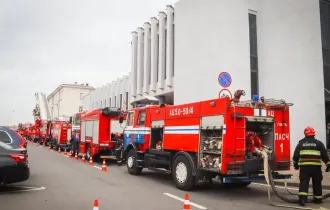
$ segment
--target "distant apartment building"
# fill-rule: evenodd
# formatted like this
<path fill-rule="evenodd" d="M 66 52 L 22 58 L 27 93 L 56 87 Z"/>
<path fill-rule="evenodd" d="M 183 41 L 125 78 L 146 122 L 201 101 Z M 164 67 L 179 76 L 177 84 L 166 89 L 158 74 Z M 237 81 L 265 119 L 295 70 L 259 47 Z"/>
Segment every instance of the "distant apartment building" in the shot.
<path fill-rule="evenodd" d="M 74 84 L 62 84 L 53 91 L 47 98 L 51 116 L 52 119 L 57 120 L 67 120 L 76 113 L 82 111 L 83 107 L 83 97 L 95 89 L 87 84 L 80 84 L 76 83 Z"/>

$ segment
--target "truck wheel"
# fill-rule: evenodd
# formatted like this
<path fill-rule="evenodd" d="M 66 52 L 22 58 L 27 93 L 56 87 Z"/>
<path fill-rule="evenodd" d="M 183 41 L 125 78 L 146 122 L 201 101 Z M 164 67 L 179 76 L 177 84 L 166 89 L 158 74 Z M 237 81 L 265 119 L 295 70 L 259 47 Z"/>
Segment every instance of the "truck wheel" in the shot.
<path fill-rule="evenodd" d="M 133 175 L 139 175 L 141 172 L 143 168 L 138 167 L 136 159 L 137 155 L 135 149 L 130 149 L 132 150 L 129 150 L 127 158 L 127 168 L 129 173 Z"/>
<path fill-rule="evenodd" d="M 195 178 L 196 177 L 192 176 L 192 167 L 190 161 L 184 155 L 180 155 L 175 159 L 173 164 L 172 175 L 175 182 L 177 188 L 183 190 L 190 190 L 194 188 L 196 183 L 195 182 Z"/>

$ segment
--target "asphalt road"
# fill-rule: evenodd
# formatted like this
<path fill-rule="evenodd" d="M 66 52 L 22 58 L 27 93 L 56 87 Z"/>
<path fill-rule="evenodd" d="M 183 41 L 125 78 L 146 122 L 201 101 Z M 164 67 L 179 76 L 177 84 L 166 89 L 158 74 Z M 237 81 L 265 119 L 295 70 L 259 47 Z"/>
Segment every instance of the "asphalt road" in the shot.
<path fill-rule="evenodd" d="M 182 210 L 183 206 L 183 200 L 185 192 L 176 189 L 170 177 L 151 172 L 144 170 L 140 176 L 133 176 L 128 173 L 125 165 L 119 167 L 114 163 L 107 166 L 107 172 L 100 172 L 100 164 L 95 163 L 95 167 L 88 166 L 87 161 L 85 164 L 80 161 L 70 159 L 62 154 L 60 155 L 53 151 L 52 152 L 45 148 L 29 144 L 28 149 L 31 168 L 31 176 L 28 181 L 12 185 L 0 190 L 0 200 L 1 210 L 41 209 L 46 210 L 92 210 L 94 199 L 99 199 L 99 210 Z M 229 189 L 220 184 L 214 184 L 216 185 L 200 187 L 195 191 L 189 193 L 191 204 L 191 209 L 228 210 L 270 210 L 279 208 L 269 206 L 268 201 L 266 187 L 259 184 L 253 184 L 246 188 L 240 189 Z M 321 206 L 330 208 L 330 199 Z M 310 207 L 320 208 L 320 205 L 309 204 Z M 281 202 L 275 198 L 274 201 Z"/>

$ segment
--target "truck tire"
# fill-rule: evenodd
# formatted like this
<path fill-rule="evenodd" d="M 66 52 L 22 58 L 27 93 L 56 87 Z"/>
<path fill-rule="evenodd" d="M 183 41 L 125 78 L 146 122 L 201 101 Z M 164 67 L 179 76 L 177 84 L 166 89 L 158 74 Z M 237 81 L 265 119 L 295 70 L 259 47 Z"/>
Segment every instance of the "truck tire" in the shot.
<path fill-rule="evenodd" d="M 195 179 L 197 178 L 192 175 L 192 166 L 188 158 L 183 155 L 179 155 L 174 161 L 172 169 L 172 173 L 173 179 L 175 183 L 177 188 L 181 190 L 185 190 L 185 191 L 194 189 L 196 185 Z"/>
<path fill-rule="evenodd" d="M 143 168 L 142 167 L 138 167 L 136 157 L 137 159 L 137 154 L 135 150 L 136 149 L 133 149 L 129 150 L 127 158 L 127 168 L 129 173 L 133 175 L 139 175 L 141 172 Z"/>

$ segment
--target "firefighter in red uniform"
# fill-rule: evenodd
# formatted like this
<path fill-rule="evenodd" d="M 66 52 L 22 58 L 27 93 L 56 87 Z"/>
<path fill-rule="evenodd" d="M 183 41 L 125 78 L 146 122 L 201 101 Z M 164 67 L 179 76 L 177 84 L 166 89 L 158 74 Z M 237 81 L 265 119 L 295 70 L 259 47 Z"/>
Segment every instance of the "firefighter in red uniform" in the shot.
<path fill-rule="evenodd" d="M 329 172 L 330 168 L 330 161 L 328 156 L 327 151 L 323 143 L 315 138 L 315 131 L 312 127 L 308 127 L 304 129 L 305 139 L 300 140 L 294 152 L 293 160 L 294 167 L 297 171 L 300 167 L 300 171 L 299 180 L 300 178 L 299 197 L 300 205 L 304 206 L 307 200 L 308 195 L 309 183 L 311 177 L 312 179 L 313 187 L 314 203 L 322 203 L 322 182 L 323 178 L 321 169 L 322 165 L 322 161 L 327 165 L 326 172 Z"/>

